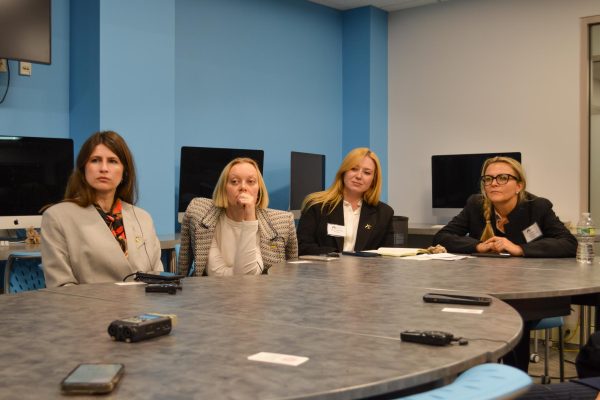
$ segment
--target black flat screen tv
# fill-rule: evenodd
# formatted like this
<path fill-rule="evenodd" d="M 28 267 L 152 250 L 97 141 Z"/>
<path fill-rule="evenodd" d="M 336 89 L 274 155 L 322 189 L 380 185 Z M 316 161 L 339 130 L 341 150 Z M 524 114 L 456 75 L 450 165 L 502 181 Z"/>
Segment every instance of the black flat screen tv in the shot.
<path fill-rule="evenodd" d="M 306 196 L 311 193 L 324 190 L 325 186 L 325 155 L 291 151 L 290 176 L 290 210 L 295 211 L 299 211 Z"/>
<path fill-rule="evenodd" d="M 0 0 L 0 58 L 46 64 L 51 64 L 51 0 Z"/>
<path fill-rule="evenodd" d="M 221 148 L 195 147 L 185 146 L 181 148 L 181 153 L 178 208 L 179 213 L 184 213 L 191 200 L 196 197 L 202 197 L 211 198 L 218 179 L 224 167 L 232 160 L 239 157 L 247 157 L 256 161 L 262 174 L 263 170 L 264 150 Z"/>
<path fill-rule="evenodd" d="M 22 229 L 30 226 L 39 227 L 41 222 L 40 209 L 49 204 L 58 202 L 63 198 L 68 178 L 74 167 L 73 139 L 7 136 L 0 136 L 0 229 Z"/>
<path fill-rule="evenodd" d="M 460 154 L 456 155 L 432 155 L 431 160 L 432 186 L 432 206 L 434 209 L 439 208 L 450 208 L 459 209 L 464 207 L 469 196 L 480 192 L 480 183 L 481 169 L 484 162 L 489 158 L 496 156 L 505 156 L 513 158 L 520 162 L 521 158 L 521 152 L 505 152 L 499 153 Z"/>

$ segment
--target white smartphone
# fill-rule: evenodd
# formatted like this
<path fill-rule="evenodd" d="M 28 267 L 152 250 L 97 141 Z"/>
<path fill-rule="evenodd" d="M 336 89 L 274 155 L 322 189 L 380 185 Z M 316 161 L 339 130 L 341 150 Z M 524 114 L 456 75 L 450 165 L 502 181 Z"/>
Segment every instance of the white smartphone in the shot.
<path fill-rule="evenodd" d="M 124 372 L 124 364 L 80 364 L 68 374 L 61 383 L 61 389 L 63 393 L 74 394 L 99 394 L 111 392 L 116 386 Z"/>

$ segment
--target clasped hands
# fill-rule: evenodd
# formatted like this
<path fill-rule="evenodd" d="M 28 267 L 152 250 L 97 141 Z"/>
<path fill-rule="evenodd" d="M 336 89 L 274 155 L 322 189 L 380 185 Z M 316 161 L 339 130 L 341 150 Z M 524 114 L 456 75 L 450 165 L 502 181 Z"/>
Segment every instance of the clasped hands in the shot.
<path fill-rule="evenodd" d="M 520 246 L 515 244 L 508 239 L 504 237 L 495 236 L 481 243 L 476 246 L 476 252 L 481 253 L 493 252 L 500 253 L 502 252 L 511 254 L 513 256 L 523 256 L 523 250 Z"/>

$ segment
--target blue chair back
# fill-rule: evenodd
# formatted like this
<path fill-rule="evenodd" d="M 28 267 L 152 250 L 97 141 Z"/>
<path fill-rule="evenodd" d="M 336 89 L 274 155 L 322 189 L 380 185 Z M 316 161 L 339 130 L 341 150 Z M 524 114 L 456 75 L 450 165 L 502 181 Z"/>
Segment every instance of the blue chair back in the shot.
<path fill-rule="evenodd" d="M 13 253 L 9 255 L 5 269 L 4 293 L 17 293 L 25 291 L 41 289 L 46 287 L 45 280 L 41 263 L 41 254 L 38 252 L 33 252 L 29 253 Z"/>
<path fill-rule="evenodd" d="M 525 392 L 528 387 L 532 382 L 531 378 L 525 373 L 519 369 L 502 364 L 489 363 L 476 366 L 468 370 L 462 374 L 452 383 L 446 386 L 422 393 L 401 398 L 403 400 L 490 400 L 511 399 Z"/>

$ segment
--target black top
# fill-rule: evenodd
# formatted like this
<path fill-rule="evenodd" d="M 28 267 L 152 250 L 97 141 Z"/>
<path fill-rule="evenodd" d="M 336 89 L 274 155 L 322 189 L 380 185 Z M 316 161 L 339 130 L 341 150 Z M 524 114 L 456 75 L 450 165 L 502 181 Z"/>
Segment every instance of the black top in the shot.
<path fill-rule="evenodd" d="M 526 192 L 525 201 L 520 201 L 507 217 L 509 222 L 504 225 L 505 233 L 498 230 L 492 220 L 494 235 L 507 238 L 512 242 L 522 247 L 525 257 L 575 257 L 577 241 L 552 210 L 552 203 L 548 200 Z M 475 253 L 477 244 L 485 227 L 482 207 L 483 197 L 480 193 L 472 196 L 467 200 L 466 207 L 433 237 L 433 244 L 441 244 L 451 253 Z M 522 231 L 534 224 L 538 225 L 542 233 L 540 237 L 528 243 Z"/>
<path fill-rule="evenodd" d="M 325 254 L 331 252 L 342 252 L 344 238 L 329 236 L 327 232 L 328 223 L 339 225 L 344 225 L 343 200 L 329 214 L 327 214 L 327 207 L 321 212 L 321 204 L 316 204 L 303 211 L 297 229 L 297 233 L 299 249 L 298 254 L 303 255 Z M 380 201 L 375 207 L 363 201 L 361 209 L 354 251 L 372 250 L 382 247 L 392 247 L 394 234 L 392 220 L 394 212 L 390 206 Z"/>

